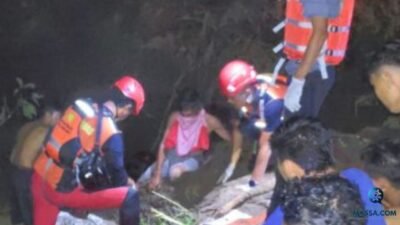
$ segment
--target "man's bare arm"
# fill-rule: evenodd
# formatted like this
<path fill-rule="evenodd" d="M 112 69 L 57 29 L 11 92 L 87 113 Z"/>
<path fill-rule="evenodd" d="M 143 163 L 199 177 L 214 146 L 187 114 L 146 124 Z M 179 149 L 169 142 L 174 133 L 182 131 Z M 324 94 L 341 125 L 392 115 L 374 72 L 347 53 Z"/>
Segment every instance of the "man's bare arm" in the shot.
<path fill-rule="evenodd" d="M 271 155 L 270 143 L 269 142 L 271 136 L 271 132 L 262 132 L 260 137 L 259 140 L 259 145 L 260 145 L 256 160 L 256 164 L 253 170 L 252 175 L 252 179 L 256 181 L 260 180 L 264 174 L 268 164 L 269 159 Z"/>
<path fill-rule="evenodd" d="M 161 171 L 163 163 L 164 163 L 165 157 L 164 141 L 166 137 L 167 133 L 169 129 L 176 117 L 176 113 L 172 113 L 169 118 L 163 136 L 161 143 L 159 145 L 157 157 L 156 164 L 155 168 L 153 172 L 153 176 L 158 177 L 162 176 L 161 175 Z"/>
<path fill-rule="evenodd" d="M 315 63 L 320 54 L 324 44 L 328 36 L 328 19 L 324 17 L 312 17 L 311 22 L 313 27 L 312 34 L 306 49 L 305 54 L 301 62 L 299 67 L 296 72 L 295 77 L 299 79 L 304 79 L 310 71 L 312 67 Z"/>

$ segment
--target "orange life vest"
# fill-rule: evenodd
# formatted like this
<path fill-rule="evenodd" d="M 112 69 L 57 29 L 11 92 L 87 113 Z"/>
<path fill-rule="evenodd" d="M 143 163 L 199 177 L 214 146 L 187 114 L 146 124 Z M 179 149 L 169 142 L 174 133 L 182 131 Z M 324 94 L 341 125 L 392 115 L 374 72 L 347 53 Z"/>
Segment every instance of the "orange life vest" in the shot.
<path fill-rule="evenodd" d="M 284 52 L 287 58 L 291 60 L 300 60 L 303 58 L 312 34 L 312 24 L 310 20 L 303 15 L 303 6 L 300 0 L 287 0 L 286 11 L 286 20 L 279 24 L 273 29 L 275 33 L 285 27 L 284 41 L 273 49 L 275 53 L 276 53 L 283 49 Z M 328 24 L 328 37 L 325 43 L 318 61 L 323 77 L 326 78 L 326 71 L 323 71 L 326 64 L 331 65 L 337 65 L 341 63 L 345 56 L 349 38 L 355 2 L 355 0 L 342 0 L 340 14 L 335 18 L 329 19 Z M 275 68 L 274 74 L 278 73 L 284 62 L 282 58 Z"/>
<path fill-rule="evenodd" d="M 256 80 L 260 81 L 258 85 L 259 85 L 261 90 L 262 88 L 271 98 L 276 99 L 283 99 L 285 95 L 287 90 L 288 80 L 284 75 L 277 75 L 276 78 L 270 77 L 266 77 L 262 75 L 258 75 Z"/>
<path fill-rule="evenodd" d="M 90 103 L 82 100 L 78 100 L 65 111 L 62 117 L 52 130 L 45 144 L 43 150 L 35 162 L 34 167 L 35 171 L 43 178 L 55 189 L 62 178 L 65 168 L 73 169 L 75 160 L 81 151 L 91 152 L 95 144 L 97 117 L 96 112 Z M 102 120 L 102 129 L 100 135 L 100 147 L 113 135 L 119 132 L 116 127 L 115 123 L 111 117 L 104 116 Z"/>
<path fill-rule="evenodd" d="M 209 149 L 210 144 L 209 135 L 209 131 L 205 123 L 201 128 L 198 140 L 189 153 L 193 153 L 210 150 Z M 164 143 L 164 148 L 167 150 L 172 150 L 176 148 L 178 140 L 178 136 L 179 124 L 178 120 L 175 120 L 171 125 L 167 133 L 163 145 Z"/>
<path fill-rule="evenodd" d="M 312 25 L 309 19 L 305 18 L 303 15 L 303 7 L 300 0 L 287 0 L 285 32 L 284 39 L 284 51 L 287 57 L 292 60 L 301 60 L 303 57 L 312 33 Z M 324 51 L 325 57 L 325 62 L 330 65 L 338 65 L 344 58 L 348 43 L 354 8 L 355 0 L 342 0 L 342 6 L 339 15 L 333 19 L 329 19 L 328 26 L 328 33 L 329 33 Z"/>

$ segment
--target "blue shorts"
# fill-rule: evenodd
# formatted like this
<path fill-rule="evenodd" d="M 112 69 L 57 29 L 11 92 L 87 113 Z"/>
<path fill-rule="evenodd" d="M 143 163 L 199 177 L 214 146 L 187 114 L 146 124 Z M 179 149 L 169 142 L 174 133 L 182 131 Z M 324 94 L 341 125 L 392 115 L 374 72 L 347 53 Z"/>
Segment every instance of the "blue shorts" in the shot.
<path fill-rule="evenodd" d="M 166 155 L 166 158 L 163 164 L 161 171 L 161 175 L 163 178 L 167 177 L 171 177 L 171 171 L 173 168 L 178 166 L 184 168 L 185 173 L 186 172 L 193 172 L 199 169 L 203 161 L 203 154 L 201 153 L 190 154 L 186 156 L 180 156 L 176 154 L 176 150 L 169 150 Z M 154 162 L 140 177 L 137 181 L 141 183 L 146 182 L 151 178 L 155 166 Z"/>

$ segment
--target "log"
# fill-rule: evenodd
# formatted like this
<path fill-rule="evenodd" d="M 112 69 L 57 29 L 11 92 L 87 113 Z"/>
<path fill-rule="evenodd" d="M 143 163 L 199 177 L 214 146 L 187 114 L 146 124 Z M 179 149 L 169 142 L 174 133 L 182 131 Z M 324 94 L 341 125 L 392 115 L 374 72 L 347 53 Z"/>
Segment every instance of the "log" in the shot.
<path fill-rule="evenodd" d="M 250 175 L 239 178 L 217 187 L 205 197 L 201 203 L 196 206 L 195 210 L 198 214 L 197 217 L 201 225 L 202 224 L 215 224 L 214 221 L 218 221 L 222 219 L 227 215 L 236 217 L 234 219 L 246 218 L 258 215 L 267 209 L 269 204 L 275 182 L 275 176 L 271 173 L 266 174 L 255 188 L 249 188 L 248 183 Z M 229 213 L 236 209 L 235 213 L 231 215 Z M 226 218 L 228 221 L 230 218 Z"/>

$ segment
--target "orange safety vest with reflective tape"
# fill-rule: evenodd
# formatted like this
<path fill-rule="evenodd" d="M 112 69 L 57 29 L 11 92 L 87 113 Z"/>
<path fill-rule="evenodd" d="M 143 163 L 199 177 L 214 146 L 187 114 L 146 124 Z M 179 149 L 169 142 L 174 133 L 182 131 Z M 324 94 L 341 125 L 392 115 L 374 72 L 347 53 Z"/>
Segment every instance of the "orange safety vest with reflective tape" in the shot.
<path fill-rule="evenodd" d="M 45 144 L 43 150 L 35 162 L 34 167 L 35 171 L 55 189 L 56 189 L 64 173 L 65 168 L 73 169 L 75 160 L 82 151 L 90 152 L 94 148 L 95 142 L 97 118 L 95 110 L 90 103 L 82 100 L 77 100 L 74 105 L 70 106 L 65 112 L 60 120 L 52 130 Z M 112 118 L 110 117 L 104 116 L 102 120 L 102 129 L 100 135 L 100 147 L 113 135 L 119 132 Z"/>
<path fill-rule="evenodd" d="M 275 47 L 273 50 L 276 53 L 283 50 L 287 58 L 291 60 L 302 60 L 303 58 L 312 34 L 312 24 L 310 20 L 303 15 L 303 6 L 300 0 L 287 0 L 286 13 L 286 19 L 275 27 L 273 30 L 276 33 L 283 28 L 285 28 L 284 41 Z M 341 5 L 341 9 L 338 16 L 328 21 L 328 37 L 325 43 L 318 61 L 319 66 L 324 79 L 327 77 L 326 64 L 331 65 L 337 65 L 341 63 L 345 56 L 347 48 L 354 9 L 355 4 L 355 0 L 342 0 Z M 276 76 L 285 61 L 282 57 L 274 68 L 274 76 Z"/>
<path fill-rule="evenodd" d="M 261 82 L 259 84 L 264 91 L 273 99 L 283 99 L 285 95 L 287 90 L 288 80 L 284 75 L 278 75 L 274 78 L 266 77 L 262 75 L 257 75 L 257 80 Z"/>
<path fill-rule="evenodd" d="M 309 19 L 305 18 L 303 15 L 303 7 L 300 0 L 287 0 L 285 32 L 284 39 L 284 52 L 289 59 L 296 60 L 302 60 L 312 33 L 312 25 Z M 329 19 L 328 26 L 328 36 L 324 50 L 325 58 L 325 62 L 330 65 L 338 65 L 344 58 L 348 43 L 354 8 L 355 0 L 342 0 L 342 6 L 339 15 L 333 19 Z"/>

